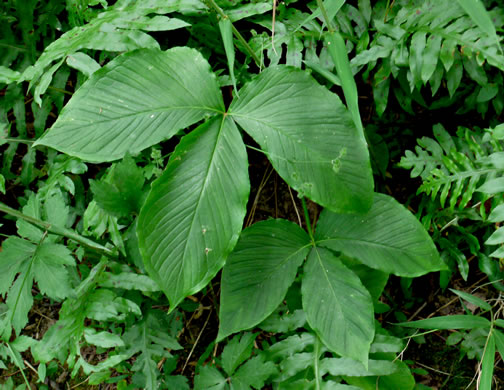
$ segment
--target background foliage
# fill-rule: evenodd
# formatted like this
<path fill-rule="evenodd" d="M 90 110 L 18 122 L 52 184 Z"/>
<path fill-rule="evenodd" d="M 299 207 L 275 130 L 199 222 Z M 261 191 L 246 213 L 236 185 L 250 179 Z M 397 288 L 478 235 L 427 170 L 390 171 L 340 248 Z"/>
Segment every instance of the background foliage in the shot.
<path fill-rule="evenodd" d="M 358 0 L 354 1 L 126 0 L 6 0 L 0 7 L 0 116 L 2 243 L 0 255 L 0 384 L 3 389 L 25 388 L 212 389 L 353 389 L 500 388 L 504 347 L 503 261 L 504 221 L 503 81 L 504 55 L 500 42 L 504 21 L 504 11 L 497 1 Z"/>

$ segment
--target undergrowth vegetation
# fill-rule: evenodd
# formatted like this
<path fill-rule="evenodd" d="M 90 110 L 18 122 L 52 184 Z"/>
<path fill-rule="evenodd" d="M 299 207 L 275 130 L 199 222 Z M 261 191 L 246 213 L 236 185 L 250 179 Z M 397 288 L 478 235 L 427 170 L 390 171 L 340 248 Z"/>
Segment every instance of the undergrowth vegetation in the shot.
<path fill-rule="evenodd" d="M 324 0 L 246 1 L 236 0 L 5 0 L 0 7 L 0 117 L 2 241 L 0 255 L 0 378 L 2 389 L 116 388 L 121 389 L 270 389 L 405 390 L 439 388 L 497 389 L 503 386 L 504 326 L 504 174 L 504 54 L 500 43 L 504 25 L 504 10 L 497 1 L 461 0 Z M 454 352 L 450 360 L 424 361 L 447 347 Z"/>

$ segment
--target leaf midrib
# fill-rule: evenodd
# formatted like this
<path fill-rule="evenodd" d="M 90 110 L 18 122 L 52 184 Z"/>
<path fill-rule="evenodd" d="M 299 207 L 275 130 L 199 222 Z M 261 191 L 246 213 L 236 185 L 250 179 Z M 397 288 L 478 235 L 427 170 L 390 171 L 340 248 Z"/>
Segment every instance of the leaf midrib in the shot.
<path fill-rule="evenodd" d="M 201 204 L 201 200 L 206 190 L 208 184 L 209 172 L 211 170 L 216 154 L 217 146 L 219 143 L 223 132 L 224 124 L 226 120 L 226 116 L 223 116 L 219 127 L 217 138 L 214 145 L 209 163 L 205 173 L 205 177 L 193 214 L 191 219 L 190 226 L 187 236 L 190 237 L 192 233 L 194 227 L 194 223 L 199 210 Z M 187 250 L 190 240 L 186 239 L 182 255 L 182 260 L 181 265 L 179 268 L 178 276 L 178 280 L 184 280 L 181 277 L 186 259 L 186 254 Z"/>
<path fill-rule="evenodd" d="M 284 158 L 280 156 L 275 157 L 282 159 L 290 164 L 297 163 L 304 163 L 323 164 L 331 164 L 329 159 L 325 160 L 323 155 L 318 150 L 313 148 L 309 148 L 304 142 L 299 143 L 298 140 L 301 140 L 301 138 L 295 138 L 295 136 L 285 132 L 280 128 L 272 125 L 271 123 L 263 121 L 257 118 L 248 116 L 243 114 L 229 113 L 230 117 L 231 116 L 241 117 L 245 119 L 258 122 L 267 127 L 279 133 L 286 138 L 290 139 L 295 145 L 302 148 L 309 153 L 314 154 L 321 157 L 321 161 L 313 161 L 313 159 L 309 161 L 305 161 L 291 160 Z"/>
<path fill-rule="evenodd" d="M 355 242 L 357 243 L 366 244 L 370 246 L 376 246 L 391 249 L 397 250 L 404 253 L 409 253 L 406 249 L 398 247 L 391 245 L 387 245 L 382 243 L 360 239 L 349 237 L 338 236 L 336 237 L 331 237 L 326 239 L 318 240 L 314 243 L 317 244 L 321 244 L 322 247 L 325 242 L 336 241 Z"/>
<path fill-rule="evenodd" d="M 136 111 L 132 113 L 122 115 L 118 117 L 110 118 L 97 121 L 89 122 L 95 125 L 114 121 L 118 121 L 125 118 L 129 118 L 141 115 L 152 113 L 167 112 L 177 110 L 187 109 L 200 110 L 204 110 L 212 112 L 216 114 L 224 114 L 224 112 L 219 110 L 215 108 L 203 106 L 171 106 L 167 107 L 161 107 L 154 109 L 140 111 Z M 68 118 L 62 118 L 61 122 L 73 122 L 75 118 L 66 119 Z"/>

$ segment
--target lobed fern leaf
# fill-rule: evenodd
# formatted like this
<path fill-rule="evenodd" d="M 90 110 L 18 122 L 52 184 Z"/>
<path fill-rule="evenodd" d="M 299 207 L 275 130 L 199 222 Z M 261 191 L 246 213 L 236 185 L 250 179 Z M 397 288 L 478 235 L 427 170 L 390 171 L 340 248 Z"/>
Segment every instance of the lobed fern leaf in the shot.
<path fill-rule="evenodd" d="M 442 208 L 448 200 L 448 206 L 452 211 L 455 207 L 462 209 L 468 205 L 477 190 L 485 192 L 483 184 L 502 176 L 504 172 L 504 166 L 501 162 L 502 146 L 501 140 L 495 138 L 489 130 L 479 133 L 463 128 L 458 128 L 457 137 L 450 137 L 441 125 L 436 125 L 434 131 L 437 141 L 431 138 L 424 137 L 418 140 L 418 145 L 415 150 L 417 152 L 407 151 L 398 166 L 411 170 L 411 177 L 421 177 L 423 182 L 417 191 L 431 195 L 433 201 L 438 195 Z"/>
<path fill-rule="evenodd" d="M 141 322 L 135 324 L 126 331 L 123 338 L 126 344 L 126 348 L 124 354 L 130 356 L 138 354 L 134 364 L 132 370 L 137 372 L 135 382 L 141 383 L 142 388 L 155 390 L 157 388 L 158 378 L 160 373 L 157 364 L 160 358 L 172 358 L 170 350 L 177 350 L 182 348 L 174 337 L 167 330 L 169 327 L 168 322 L 164 313 L 154 310 L 149 311 Z"/>
<path fill-rule="evenodd" d="M 395 16 L 390 16 L 385 23 L 382 15 L 376 15 L 373 23 L 378 32 L 368 49 L 357 54 L 351 61 L 352 66 L 359 69 L 366 65 L 372 68 L 379 63 L 373 82 L 373 86 L 377 110 L 380 115 L 384 112 L 390 83 L 388 79 L 391 74 L 397 79 L 403 72 L 409 90 L 406 94 L 418 91 L 429 82 L 433 97 L 445 80 L 451 100 L 459 88 L 464 72 L 480 86 L 471 92 L 471 102 L 476 104 L 487 102 L 498 95 L 498 77 L 491 83 L 483 67 L 485 63 L 504 71 L 504 57 L 495 36 L 490 36 L 482 30 L 458 3 L 446 0 L 438 1 L 422 1 L 404 2 Z M 500 15 L 500 10 L 492 10 L 492 17 L 497 25 L 501 23 L 501 18 L 494 17 L 496 13 Z M 421 97 L 413 98 L 422 104 Z M 486 112 L 487 108 L 479 107 L 481 111 Z M 394 90 L 396 94 L 400 94 L 400 90 Z"/>
<path fill-rule="evenodd" d="M 412 178 L 420 176 L 422 179 L 426 179 L 434 169 L 442 167 L 443 150 L 437 142 L 431 138 L 427 137 L 423 137 L 417 140 L 418 144 L 415 148 L 415 152 L 408 150 L 405 152 L 405 156 L 400 161 L 399 166 L 406 169 L 412 169 L 410 174 Z"/>

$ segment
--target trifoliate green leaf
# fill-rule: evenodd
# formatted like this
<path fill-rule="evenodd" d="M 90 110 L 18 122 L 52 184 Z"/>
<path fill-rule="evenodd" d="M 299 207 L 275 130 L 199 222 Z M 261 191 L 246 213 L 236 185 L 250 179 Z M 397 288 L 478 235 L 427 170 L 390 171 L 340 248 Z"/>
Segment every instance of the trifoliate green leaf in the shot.
<path fill-rule="evenodd" d="M 203 366 L 200 370 L 199 374 L 195 378 L 194 386 L 194 390 L 222 390 L 226 388 L 227 379 L 221 374 L 217 368 L 209 366 Z"/>
<path fill-rule="evenodd" d="M 236 368 L 248 358 L 249 358 L 252 352 L 254 341 L 258 334 L 247 333 L 236 335 L 228 344 L 227 344 L 222 353 L 222 365 L 225 372 L 229 375 L 231 375 L 235 372 Z"/>
<path fill-rule="evenodd" d="M 7 317 L 18 334 L 28 321 L 28 313 L 33 303 L 31 290 L 35 279 L 41 292 L 54 299 L 62 299 L 68 297 L 72 291 L 66 266 L 75 266 L 75 262 L 67 248 L 57 244 L 46 242 L 37 245 L 16 237 L 12 237 L 3 242 L 3 249 L 0 253 L 0 294 L 8 293 L 6 302 L 9 309 Z M 12 284 L 18 272 L 17 280 Z"/>
<path fill-rule="evenodd" d="M 252 358 L 242 365 L 231 379 L 232 389 L 238 389 L 249 390 L 250 386 L 256 389 L 263 389 L 266 380 L 271 376 L 278 373 L 278 369 L 274 363 L 270 361 L 264 362 L 265 359 L 263 355 L 259 355 Z"/>
<path fill-rule="evenodd" d="M 119 335 L 104 331 L 98 332 L 92 328 L 86 328 L 84 331 L 84 336 L 87 343 L 100 347 L 107 348 L 111 348 L 120 346 L 124 346 L 124 342 Z"/>
<path fill-rule="evenodd" d="M 105 180 L 99 181 L 94 180 L 90 181 L 91 188 L 94 195 L 94 199 L 101 208 L 113 215 L 119 216 L 127 216 L 133 213 L 138 213 L 142 204 L 142 199 L 143 195 L 142 188 L 145 180 L 141 169 L 137 167 L 132 157 L 126 156 L 122 161 L 114 165 L 110 173 Z"/>
<path fill-rule="evenodd" d="M 50 243 L 42 243 L 39 248 L 33 266 L 33 275 L 41 292 L 50 297 L 57 300 L 66 298 L 72 294 L 72 286 L 70 285 L 68 272 L 65 266 L 75 266 L 75 260 L 71 255 L 71 251 L 66 247 L 61 245 Z"/>

